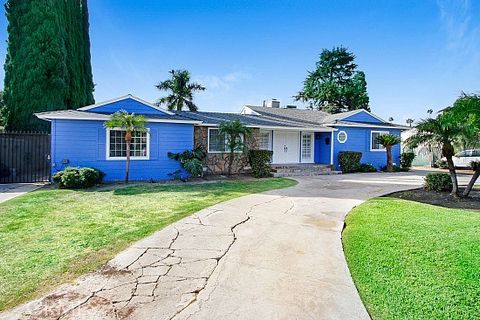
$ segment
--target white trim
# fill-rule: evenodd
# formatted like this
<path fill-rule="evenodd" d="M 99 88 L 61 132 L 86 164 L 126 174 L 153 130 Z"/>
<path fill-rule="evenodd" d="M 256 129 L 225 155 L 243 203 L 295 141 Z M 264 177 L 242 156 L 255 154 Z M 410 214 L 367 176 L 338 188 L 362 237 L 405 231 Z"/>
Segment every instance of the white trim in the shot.
<path fill-rule="evenodd" d="M 121 131 L 125 131 L 124 129 L 120 128 L 106 128 L 106 160 L 111 161 L 122 160 L 126 160 L 126 157 L 110 157 L 110 131 L 112 130 Z M 145 156 L 132 156 L 131 155 L 130 160 L 150 160 L 150 130 L 151 129 L 147 128 L 146 134 L 147 132 L 147 155 Z"/>
<path fill-rule="evenodd" d="M 337 134 L 337 141 L 342 144 L 346 143 L 348 139 L 348 135 L 346 131 L 342 130 L 341 132 L 340 130 Z M 343 133 L 344 135 L 345 133 L 345 140 L 343 141 L 340 140 L 339 135 Z"/>
<path fill-rule="evenodd" d="M 45 120 L 59 119 L 68 120 L 94 120 L 105 121 L 110 119 L 110 115 L 99 114 L 97 115 L 93 113 L 87 117 L 76 117 L 72 115 L 49 115 L 49 113 L 35 113 L 37 118 Z M 167 119 L 155 119 L 146 117 L 147 122 L 158 123 L 173 123 L 196 124 L 200 124 L 202 121 L 187 120 Z"/>
<path fill-rule="evenodd" d="M 99 107 L 108 104 L 128 99 L 130 98 L 147 106 L 170 115 L 174 115 L 174 113 L 165 109 L 161 108 L 142 99 L 137 97 L 130 94 L 117 98 L 112 99 L 98 103 L 91 105 L 79 108 L 76 110 L 85 111 Z"/>
<path fill-rule="evenodd" d="M 385 126 L 369 124 L 362 123 L 356 124 L 333 123 L 325 123 L 327 124 L 323 124 L 323 125 L 331 127 L 354 127 L 373 128 L 382 128 L 389 129 L 406 130 L 410 129 L 409 127 L 397 126 Z"/>
<path fill-rule="evenodd" d="M 373 149 L 372 146 L 373 139 L 372 138 L 373 133 L 388 134 L 391 132 L 383 130 L 371 130 L 370 133 L 370 146 L 369 148 L 371 152 L 385 152 L 387 148 L 383 147 L 380 149 Z"/>
<path fill-rule="evenodd" d="M 231 152 L 227 150 L 223 151 L 210 151 L 210 131 L 213 130 L 220 130 L 217 128 L 208 128 L 207 137 L 207 153 L 210 154 L 222 154 L 229 153 Z M 240 137 L 243 143 L 245 138 L 243 134 L 241 134 Z M 224 143 L 226 148 L 227 144 L 227 138 L 225 135 L 225 141 Z M 234 153 L 243 153 L 243 151 L 234 151 Z"/>
<path fill-rule="evenodd" d="M 330 158 L 330 164 L 333 165 L 334 163 L 334 133 L 332 130 L 331 135 L 331 143 L 330 143 L 331 145 L 330 150 L 331 148 L 330 153 L 331 151 Z"/>

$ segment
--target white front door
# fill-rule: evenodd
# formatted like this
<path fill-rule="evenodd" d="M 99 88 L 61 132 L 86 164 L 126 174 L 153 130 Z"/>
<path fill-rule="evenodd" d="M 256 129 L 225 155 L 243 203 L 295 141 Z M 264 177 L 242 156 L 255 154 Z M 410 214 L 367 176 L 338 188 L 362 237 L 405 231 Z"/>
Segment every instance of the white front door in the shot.
<path fill-rule="evenodd" d="M 299 132 L 291 131 L 274 131 L 273 144 L 273 164 L 288 164 L 299 163 L 299 159 L 300 153 Z"/>

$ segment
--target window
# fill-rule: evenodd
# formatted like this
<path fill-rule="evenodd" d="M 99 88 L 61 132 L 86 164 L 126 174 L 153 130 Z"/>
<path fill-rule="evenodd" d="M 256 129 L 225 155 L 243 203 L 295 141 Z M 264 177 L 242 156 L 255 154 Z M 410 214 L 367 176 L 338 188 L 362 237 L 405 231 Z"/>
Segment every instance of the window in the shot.
<path fill-rule="evenodd" d="M 259 141 L 258 142 L 260 151 L 261 150 L 271 150 L 271 131 L 260 131 Z"/>
<path fill-rule="evenodd" d="M 228 139 L 226 135 L 225 134 L 221 134 L 218 129 L 213 128 L 209 128 L 208 131 L 208 152 L 211 153 L 220 153 L 229 152 L 228 143 Z M 237 152 L 242 152 L 242 148 L 237 148 L 239 149 L 235 151 Z M 241 134 L 240 139 L 242 142 L 244 138 L 242 134 Z"/>
<path fill-rule="evenodd" d="M 348 137 L 347 133 L 344 131 L 340 131 L 337 136 L 337 138 L 338 142 L 343 144 L 344 143 L 347 141 Z"/>
<path fill-rule="evenodd" d="M 126 153 L 125 130 L 117 129 L 107 129 L 107 159 L 112 160 L 121 160 L 126 159 Z M 130 156 L 132 160 L 139 159 L 149 159 L 149 132 L 148 131 L 144 132 L 132 132 L 132 139 L 130 149 Z"/>
<path fill-rule="evenodd" d="M 312 155 L 312 134 L 310 133 L 304 133 L 302 134 L 301 145 L 301 156 L 302 160 L 311 161 Z"/>
<path fill-rule="evenodd" d="M 380 144 L 377 140 L 379 136 L 384 135 L 390 133 L 387 131 L 371 131 L 371 151 L 384 151 L 385 149 L 385 147 Z"/>

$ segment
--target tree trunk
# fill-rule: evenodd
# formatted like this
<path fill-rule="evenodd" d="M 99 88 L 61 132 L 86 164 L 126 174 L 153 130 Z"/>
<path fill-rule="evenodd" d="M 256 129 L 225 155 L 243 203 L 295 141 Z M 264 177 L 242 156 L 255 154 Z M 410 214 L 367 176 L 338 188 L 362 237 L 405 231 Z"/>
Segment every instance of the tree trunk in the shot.
<path fill-rule="evenodd" d="M 132 137 L 131 132 L 129 132 L 127 131 L 125 135 L 126 147 L 126 160 L 125 183 L 128 184 L 129 180 L 129 175 L 130 159 L 130 155 L 131 141 Z"/>
<path fill-rule="evenodd" d="M 387 172 L 392 172 L 393 170 L 393 164 L 391 150 L 392 146 L 387 145 L 386 147 L 387 163 Z"/>
<path fill-rule="evenodd" d="M 234 153 L 235 152 L 231 151 L 229 156 L 228 171 L 228 176 L 231 176 L 233 163 L 234 159 Z"/>
<path fill-rule="evenodd" d="M 458 182 L 457 178 L 456 171 L 453 161 L 452 156 L 448 156 L 446 157 L 448 165 L 453 188 L 451 193 L 454 197 L 458 197 Z"/>
<path fill-rule="evenodd" d="M 451 193 L 454 197 L 458 197 L 459 195 L 458 187 L 458 183 L 455 166 L 452 158 L 454 154 L 454 149 L 451 143 L 444 143 L 442 147 L 442 153 L 446 158 L 452 183 L 453 188 Z"/>
<path fill-rule="evenodd" d="M 475 171 L 465 190 L 464 189 L 463 195 L 464 197 L 468 197 L 475 184 L 476 180 L 479 178 L 480 174 L 480 167 L 478 167 Z"/>

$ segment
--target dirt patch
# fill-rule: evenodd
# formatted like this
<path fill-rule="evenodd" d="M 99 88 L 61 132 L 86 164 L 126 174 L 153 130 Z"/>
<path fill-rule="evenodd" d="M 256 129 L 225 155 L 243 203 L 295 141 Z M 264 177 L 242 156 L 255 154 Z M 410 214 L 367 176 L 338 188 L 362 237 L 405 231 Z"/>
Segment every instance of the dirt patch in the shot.
<path fill-rule="evenodd" d="M 427 191 L 422 188 L 410 190 L 397 192 L 385 196 L 424 203 L 448 208 L 462 209 L 480 211 L 480 190 L 473 190 L 468 198 L 456 198 L 451 195 L 447 192 L 439 192 Z"/>

